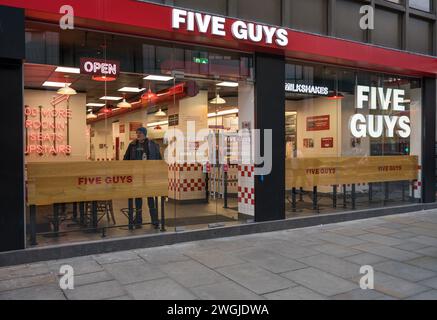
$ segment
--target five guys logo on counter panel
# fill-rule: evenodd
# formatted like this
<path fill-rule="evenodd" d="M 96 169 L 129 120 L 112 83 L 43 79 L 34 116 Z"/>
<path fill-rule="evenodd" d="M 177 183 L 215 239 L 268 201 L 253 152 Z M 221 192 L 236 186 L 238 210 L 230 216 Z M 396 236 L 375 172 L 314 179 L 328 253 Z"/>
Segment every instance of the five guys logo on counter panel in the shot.
<path fill-rule="evenodd" d="M 184 28 L 186 31 L 193 32 L 197 31 L 201 33 L 207 34 L 208 32 L 216 36 L 227 37 L 226 26 L 227 19 L 224 17 L 215 16 L 178 9 L 173 9 L 172 14 L 172 29 L 179 29 Z M 270 44 L 275 44 L 281 47 L 286 47 L 288 44 L 288 33 L 285 29 L 253 23 L 248 23 L 237 20 L 231 24 L 231 32 L 233 37 L 238 40 L 245 40 L 257 43 Z"/>

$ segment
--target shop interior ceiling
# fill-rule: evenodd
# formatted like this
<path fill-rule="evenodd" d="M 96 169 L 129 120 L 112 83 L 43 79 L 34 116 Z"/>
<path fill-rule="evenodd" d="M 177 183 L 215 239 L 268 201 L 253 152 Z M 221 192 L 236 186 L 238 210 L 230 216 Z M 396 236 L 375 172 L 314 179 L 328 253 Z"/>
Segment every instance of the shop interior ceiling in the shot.
<path fill-rule="evenodd" d="M 24 86 L 26 89 L 49 90 L 56 92 L 57 88 L 42 87 L 45 81 L 60 82 L 66 82 L 65 73 L 55 72 L 56 66 L 36 64 L 24 64 Z M 174 85 L 173 81 L 165 82 L 147 81 L 142 78 L 146 75 L 121 73 L 116 81 L 107 82 L 107 95 L 123 97 L 123 92 L 118 91 L 120 88 L 127 87 L 145 88 L 147 91 L 149 84 L 154 92 L 159 92 L 168 89 Z M 105 95 L 105 87 L 104 82 L 94 81 L 89 75 L 73 74 L 68 74 L 68 82 L 72 83 L 72 87 L 78 92 L 86 93 L 87 97 L 87 103 L 101 103 L 100 98 Z M 223 97 L 238 97 L 238 88 L 217 87 L 215 81 L 201 80 L 195 80 L 199 90 L 208 90 L 209 99 L 214 98 L 217 92 Z M 130 101 L 137 101 L 145 91 L 138 94 L 134 93 L 126 93 L 126 98 Z M 237 106 L 223 106 L 223 109 L 231 108 Z M 177 84 L 190 79 L 184 79 L 175 83 Z M 111 102 L 114 106 L 119 102 Z M 215 106 L 210 106 L 210 109 L 215 109 Z"/>

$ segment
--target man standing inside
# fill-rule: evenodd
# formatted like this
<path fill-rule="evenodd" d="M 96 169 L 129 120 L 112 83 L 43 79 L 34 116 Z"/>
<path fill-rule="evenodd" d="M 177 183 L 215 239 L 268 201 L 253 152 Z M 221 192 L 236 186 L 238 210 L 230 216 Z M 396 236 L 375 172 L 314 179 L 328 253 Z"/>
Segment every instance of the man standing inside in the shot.
<path fill-rule="evenodd" d="M 136 133 L 137 135 L 137 139 L 133 140 L 129 145 L 124 157 L 124 160 L 162 160 L 160 152 L 159 145 L 152 141 L 147 138 L 147 129 L 143 127 L 137 129 Z M 157 229 L 159 229 L 159 225 L 157 204 L 155 202 L 155 198 L 149 196 L 148 201 L 148 205 L 150 213 L 152 225 Z M 138 197 L 135 201 L 136 215 L 134 219 L 134 223 L 137 228 L 141 228 L 143 223 L 142 216 L 143 199 Z"/>

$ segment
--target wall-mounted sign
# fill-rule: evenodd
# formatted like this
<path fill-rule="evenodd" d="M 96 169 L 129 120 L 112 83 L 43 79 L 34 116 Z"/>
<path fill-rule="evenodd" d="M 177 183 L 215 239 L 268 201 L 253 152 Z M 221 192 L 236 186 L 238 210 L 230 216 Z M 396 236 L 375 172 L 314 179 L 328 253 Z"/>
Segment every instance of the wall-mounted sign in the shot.
<path fill-rule="evenodd" d="M 73 119 L 73 111 L 68 108 L 66 109 L 53 107 L 45 107 L 41 106 L 37 107 L 25 106 L 24 110 L 25 118 L 24 123 L 26 131 L 26 145 L 25 154 L 28 155 L 32 154 L 47 155 L 70 155 L 72 151 L 72 147 L 68 141 L 68 132 L 69 128 L 68 123 Z"/>
<path fill-rule="evenodd" d="M 329 88 L 328 87 L 324 87 L 311 85 L 302 84 L 290 83 L 285 83 L 285 91 L 287 92 L 304 94 L 308 94 L 324 96 L 328 96 L 329 92 Z"/>
<path fill-rule="evenodd" d="M 194 57 L 193 60 L 194 63 L 199 64 L 207 64 L 209 63 L 209 59 L 208 58 L 204 58 Z"/>
<path fill-rule="evenodd" d="M 117 77 L 120 72 L 120 61 L 115 61 L 105 60 L 90 58 L 80 58 L 80 68 L 81 74 L 87 74 L 97 76 L 104 76 Z"/>
<path fill-rule="evenodd" d="M 411 135 L 410 118 L 404 115 L 380 115 L 374 113 L 365 115 L 360 113 L 353 115 L 350 120 L 350 129 L 353 136 L 357 138 L 364 138 L 368 136 L 372 138 L 381 138 L 385 132 L 385 136 L 391 138 L 396 135 L 402 138 L 407 138 Z M 405 95 L 405 90 L 388 88 L 361 86 L 356 87 L 356 108 L 360 110 L 366 107 L 370 110 L 380 110 L 385 114 L 391 110 L 398 113 L 405 111 L 404 99 Z"/>
<path fill-rule="evenodd" d="M 310 138 L 305 138 L 303 141 L 304 148 L 310 149 L 314 148 L 314 140 Z"/>
<path fill-rule="evenodd" d="M 321 131 L 330 130 L 330 115 L 321 115 L 323 116 L 319 116 L 307 117 L 307 126 L 306 130 L 309 131 Z"/>
<path fill-rule="evenodd" d="M 210 34 L 214 36 L 227 37 L 227 18 L 223 17 L 199 13 L 178 9 L 172 9 L 172 28 L 177 30 L 182 29 L 189 32 L 196 32 L 206 34 Z M 284 47 L 288 45 L 288 33 L 286 29 L 252 23 L 248 23 L 238 20 L 231 24 L 230 28 L 230 32 L 233 38 L 237 40 L 247 41 L 269 45 L 276 44 L 277 46 Z"/>
<path fill-rule="evenodd" d="M 324 148 L 333 148 L 334 146 L 334 138 L 332 137 L 328 137 L 326 138 L 322 138 L 321 141 L 321 147 Z"/>
<path fill-rule="evenodd" d="M 175 114 L 173 115 L 169 115 L 169 121 L 168 119 L 169 123 L 168 126 L 171 127 L 178 126 L 179 124 L 179 114 Z"/>

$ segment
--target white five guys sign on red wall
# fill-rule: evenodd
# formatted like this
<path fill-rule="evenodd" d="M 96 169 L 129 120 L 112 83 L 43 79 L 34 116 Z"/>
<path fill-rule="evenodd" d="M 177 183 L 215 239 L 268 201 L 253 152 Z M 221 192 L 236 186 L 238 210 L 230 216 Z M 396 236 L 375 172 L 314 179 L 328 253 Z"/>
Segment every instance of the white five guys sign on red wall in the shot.
<path fill-rule="evenodd" d="M 173 9 L 172 14 L 172 28 L 178 30 L 183 29 L 190 32 L 197 32 L 205 34 L 211 34 L 216 36 L 227 37 L 226 26 L 227 19 L 225 17 L 215 16 L 178 9 Z M 281 47 L 286 47 L 288 44 L 288 34 L 287 30 L 280 28 L 241 21 L 237 20 L 231 24 L 231 35 L 237 40 L 245 40 L 253 42 L 271 45 L 274 44 Z"/>

